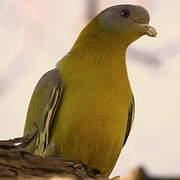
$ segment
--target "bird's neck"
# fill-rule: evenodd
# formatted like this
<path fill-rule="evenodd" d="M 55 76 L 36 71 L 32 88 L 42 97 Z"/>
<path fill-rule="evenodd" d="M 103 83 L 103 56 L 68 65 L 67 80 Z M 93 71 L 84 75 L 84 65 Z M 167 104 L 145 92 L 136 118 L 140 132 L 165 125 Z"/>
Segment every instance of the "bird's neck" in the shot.
<path fill-rule="evenodd" d="M 84 74 L 88 73 L 92 74 L 92 71 L 96 71 L 97 75 L 102 76 L 109 76 L 107 77 L 117 76 L 117 72 L 125 81 L 129 81 L 128 80 L 126 65 L 126 57 L 125 59 L 126 51 L 127 47 L 123 46 L 123 44 L 120 39 L 119 39 L 104 31 L 99 27 L 97 22 L 92 21 L 88 26 L 83 29 L 74 45 L 69 53 L 62 60 L 57 64 L 63 68 L 64 68 L 68 67 L 68 71 L 74 71 L 81 72 L 82 75 L 84 71 Z"/>
<path fill-rule="evenodd" d="M 120 38 L 114 36 L 108 32 L 104 31 L 98 24 L 97 20 L 95 19 L 90 23 L 83 29 L 74 45 L 71 50 L 71 51 L 74 55 L 78 54 L 78 57 L 82 57 L 82 62 L 83 60 L 92 61 L 88 63 L 93 63 L 93 61 L 97 64 L 106 63 L 106 64 L 115 62 L 116 60 L 125 62 L 125 55 L 127 47 L 124 44 Z M 115 59 L 112 61 L 110 60 Z"/>

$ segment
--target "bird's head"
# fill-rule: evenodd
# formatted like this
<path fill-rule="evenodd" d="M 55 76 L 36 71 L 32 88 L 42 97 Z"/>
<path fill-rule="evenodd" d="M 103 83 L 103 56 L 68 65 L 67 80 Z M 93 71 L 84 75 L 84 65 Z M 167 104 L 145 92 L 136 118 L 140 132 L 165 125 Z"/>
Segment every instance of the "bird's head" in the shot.
<path fill-rule="evenodd" d="M 144 35 L 147 35 L 151 37 L 155 37 L 157 34 L 156 30 L 148 24 L 150 19 L 149 12 L 148 14 L 147 10 L 140 6 L 130 5 L 118 5 L 107 8 L 103 11 L 95 18 L 98 23 L 103 30 L 111 34 L 116 38 L 120 38 L 127 45 L 128 45 L 139 38 Z"/>

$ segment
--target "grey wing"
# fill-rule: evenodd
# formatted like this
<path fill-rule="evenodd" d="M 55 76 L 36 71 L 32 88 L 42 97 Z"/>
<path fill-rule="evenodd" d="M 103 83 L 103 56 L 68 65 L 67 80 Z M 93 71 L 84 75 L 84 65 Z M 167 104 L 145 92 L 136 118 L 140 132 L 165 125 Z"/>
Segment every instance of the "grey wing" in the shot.
<path fill-rule="evenodd" d="M 24 135 L 26 135 L 30 134 L 33 130 L 33 128 L 37 127 L 37 135 L 29 145 L 27 149 L 33 153 L 40 155 L 43 155 L 45 152 L 49 142 L 49 138 L 50 128 L 54 118 L 57 109 L 60 104 L 61 99 L 62 97 L 63 87 L 62 82 L 60 77 L 60 73 L 58 69 L 54 69 L 50 71 L 46 73 L 45 73 L 39 81 L 34 91 L 30 102 L 26 119 L 26 122 L 24 130 Z"/>
<path fill-rule="evenodd" d="M 132 102 L 129 109 L 128 114 L 128 118 L 126 130 L 125 138 L 123 146 L 124 146 L 127 140 L 130 133 L 130 129 L 131 130 L 134 119 L 135 111 L 135 105 L 134 98 L 132 95 Z"/>

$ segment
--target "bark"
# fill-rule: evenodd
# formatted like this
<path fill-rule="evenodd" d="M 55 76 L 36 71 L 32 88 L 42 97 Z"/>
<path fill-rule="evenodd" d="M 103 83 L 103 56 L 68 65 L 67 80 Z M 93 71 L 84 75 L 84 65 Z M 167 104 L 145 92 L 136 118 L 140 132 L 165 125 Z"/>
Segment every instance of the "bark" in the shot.
<path fill-rule="evenodd" d="M 15 180 L 21 180 L 30 179 L 37 180 L 54 179 L 52 180 L 65 178 L 67 180 L 72 179 L 70 180 L 85 179 L 95 179 L 99 178 L 102 180 L 108 180 L 108 178 L 104 176 L 98 171 L 88 167 L 80 162 L 76 161 L 67 160 L 56 157 L 48 157 L 44 158 L 33 154 L 24 149 L 31 141 L 37 132 L 36 128 L 31 134 L 25 137 L 20 138 L 16 138 L 12 140 L 4 141 L 0 141 L 0 180 L 10 180 L 8 179 Z M 180 180 L 180 178 L 153 178 L 148 176 L 142 168 L 138 168 L 126 177 L 120 178 L 121 180 Z M 118 179 L 120 177 L 115 177 L 114 180 Z"/>

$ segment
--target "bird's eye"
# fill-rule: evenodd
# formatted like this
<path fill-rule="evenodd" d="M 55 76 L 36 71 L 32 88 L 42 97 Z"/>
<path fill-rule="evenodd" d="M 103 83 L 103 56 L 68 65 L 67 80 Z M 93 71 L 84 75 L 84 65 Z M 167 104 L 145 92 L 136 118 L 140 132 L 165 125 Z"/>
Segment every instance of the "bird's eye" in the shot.
<path fill-rule="evenodd" d="M 124 17 L 129 17 L 130 13 L 130 11 L 126 9 L 123 9 L 120 13 L 121 16 Z"/>

